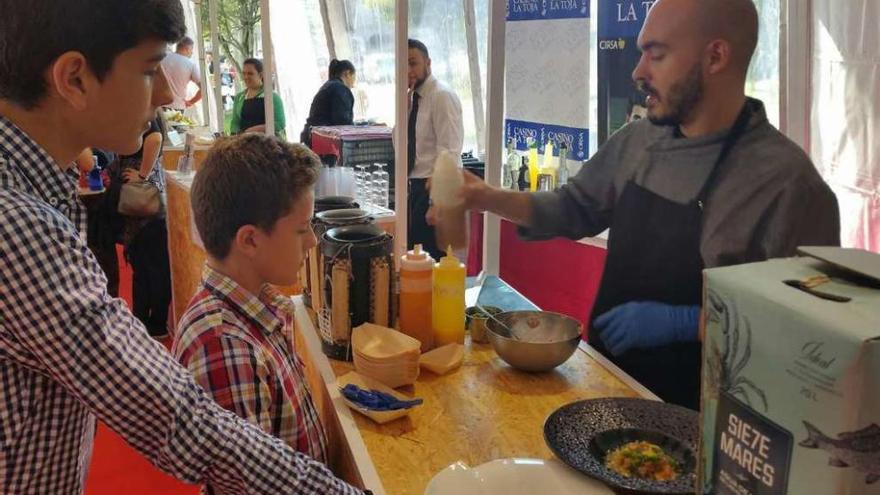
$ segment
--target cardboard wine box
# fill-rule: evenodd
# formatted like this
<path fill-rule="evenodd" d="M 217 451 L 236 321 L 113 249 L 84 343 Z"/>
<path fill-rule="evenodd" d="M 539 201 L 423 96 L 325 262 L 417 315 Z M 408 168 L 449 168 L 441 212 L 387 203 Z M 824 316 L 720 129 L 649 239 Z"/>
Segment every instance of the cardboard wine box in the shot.
<path fill-rule="evenodd" d="M 705 271 L 703 373 L 698 493 L 717 495 L 839 494 L 854 495 L 880 494 L 880 281 L 870 277 L 880 271 L 880 255 L 850 250 L 822 248 L 818 251 L 832 264 L 809 257 L 782 259 Z"/>

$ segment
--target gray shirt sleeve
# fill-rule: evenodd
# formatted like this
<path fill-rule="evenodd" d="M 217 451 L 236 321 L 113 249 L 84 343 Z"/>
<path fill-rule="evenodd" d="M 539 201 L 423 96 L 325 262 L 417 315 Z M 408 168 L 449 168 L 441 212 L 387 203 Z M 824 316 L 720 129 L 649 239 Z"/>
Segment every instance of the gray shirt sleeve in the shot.
<path fill-rule="evenodd" d="M 802 176 L 790 181 L 779 193 L 757 226 L 755 234 L 756 244 L 753 256 L 758 259 L 765 259 L 794 256 L 798 246 L 820 245 L 827 246 L 840 246 L 840 229 L 839 208 L 836 197 L 829 187 L 822 180 L 817 180 L 813 174 L 802 174 Z"/>
<path fill-rule="evenodd" d="M 839 209 L 835 195 L 818 173 L 808 157 L 801 149 L 768 123 L 763 108 L 757 100 L 750 100 L 755 107 L 750 127 L 721 165 L 719 180 L 712 189 L 706 205 L 701 234 L 701 252 L 705 266 L 712 267 L 751 262 L 795 255 L 798 245 L 840 245 Z M 655 126 L 644 120 L 625 126 L 611 137 L 568 184 L 555 192 L 532 193 L 533 216 L 531 228 L 520 228 L 520 235 L 527 240 L 539 240 L 562 236 L 575 239 L 596 235 L 609 228 L 617 202 L 628 180 L 673 202 L 684 204 L 694 200 L 714 165 L 727 131 L 694 138 L 676 138 L 668 127 Z"/>

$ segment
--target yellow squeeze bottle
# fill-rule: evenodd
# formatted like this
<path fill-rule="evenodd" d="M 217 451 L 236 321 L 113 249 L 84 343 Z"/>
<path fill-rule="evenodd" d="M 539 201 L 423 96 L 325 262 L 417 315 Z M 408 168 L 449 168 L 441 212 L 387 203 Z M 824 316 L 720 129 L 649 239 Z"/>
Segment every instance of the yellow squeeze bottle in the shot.
<path fill-rule="evenodd" d="M 543 158 L 543 164 L 540 170 L 540 174 L 544 174 L 549 175 L 553 178 L 555 178 L 557 174 L 556 164 L 554 164 L 554 159 L 553 155 L 554 147 L 552 141 L 547 143 L 544 153 Z M 551 188 L 555 188 L 555 186 Z"/>
<path fill-rule="evenodd" d="M 538 151 L 536 145 L 532 143 L 528 151 L 528 157 L 529 179 L 530 183 L 528 188 L 533 192 L 537 190 L 539 170 L 538 159 Z"/>
<path fill-rule="evenodd" d="M 437 347 L 452 343 L 464 344 L 465 324 L 465 267 L 454 255 L 450 246 L 447 251 L 447 256 L 442 257 L 439 262 L 434 265 L 432 285 L 433 289 L 432 306 L 432 325 L 434 333 L 434 343 Z"/>

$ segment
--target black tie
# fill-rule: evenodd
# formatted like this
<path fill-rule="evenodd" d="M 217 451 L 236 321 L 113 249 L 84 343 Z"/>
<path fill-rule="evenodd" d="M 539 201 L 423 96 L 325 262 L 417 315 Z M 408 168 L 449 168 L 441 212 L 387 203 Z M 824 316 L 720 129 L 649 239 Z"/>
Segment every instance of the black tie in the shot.
<path fill-rule="evenodd" d="M 411 108 L 408 121 L 408 176 L 412 173 L 415 164 L 416 154 L 416 126 L 420 95 L 415 92 L 413 92 Z"/>

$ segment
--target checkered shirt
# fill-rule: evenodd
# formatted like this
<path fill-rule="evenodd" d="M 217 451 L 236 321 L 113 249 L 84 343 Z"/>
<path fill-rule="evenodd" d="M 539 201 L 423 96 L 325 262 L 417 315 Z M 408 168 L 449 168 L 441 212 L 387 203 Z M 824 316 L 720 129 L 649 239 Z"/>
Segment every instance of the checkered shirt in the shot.
<path fill-rule="evenodd" d="M 192 299 L 178 326 L 179 330 L 171 352 L 192 374 L 196 381 L 223 407 L 259 426 L 264 431 L 282 439 L 285 443 L 317 460 L 326 461 L 326 438 L 310 393 L 301 362 L 293 347 L 293 302 L 269 285 L 265 285 L 259 295 L 252 294 L 230 278 L 206 265 L 201 289 Z"/>
<path fill-rule="evenodd" d="M 218 406 L 158 342 L 154 341 L 121 300 L 109 298 L 103 273 L 85 243 L 85 210 L 76 198 L 77 184 L 33 140 L 0 115 L 0 493 L 70 495 L 82 493 L 95 428 L 94 417 L 102 420 L 160 469 L 191 484 L 206 482 L 225 494 L 274 494 L 359 493 L 335 478 L 324 465 L 292 450 L 281 440 L 265 434 L 259 428 Z"/>

